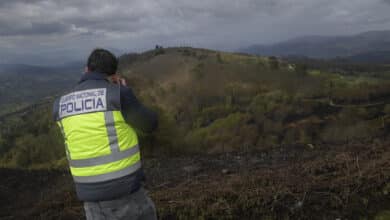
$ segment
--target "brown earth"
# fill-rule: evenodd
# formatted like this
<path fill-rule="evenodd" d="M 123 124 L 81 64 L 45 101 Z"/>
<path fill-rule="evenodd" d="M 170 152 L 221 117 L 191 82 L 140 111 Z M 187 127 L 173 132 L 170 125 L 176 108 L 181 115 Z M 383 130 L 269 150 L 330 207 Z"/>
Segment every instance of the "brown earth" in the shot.
<path fill-rule="evenodd" d="M 164 219 L 338 219 L 373 219 L 379 212 L 390 211 L 390 142 L 383 144 L 352 144 L 340 146 L 297 146 L 264 152 L 250 152 L 230 154 L 186 156 L 171 158 L 145 158 L 144 167 L 147 176 L 147 187 L 158 208 L 159 218 Z M 82 204 L 76 199 L 71 178 L 67 171 L 35 171 L 0 169 L 0 219 L 84 219 Z"/>

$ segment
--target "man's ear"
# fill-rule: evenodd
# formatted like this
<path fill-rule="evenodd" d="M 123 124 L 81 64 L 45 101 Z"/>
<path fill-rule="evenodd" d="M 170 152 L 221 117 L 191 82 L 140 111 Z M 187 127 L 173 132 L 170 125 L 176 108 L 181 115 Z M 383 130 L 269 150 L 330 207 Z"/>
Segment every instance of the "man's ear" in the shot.
<path fill-rule="evenodd" d="M 107 77 L 107 78 L 110 82 L 115 83 L 117 82 L 117 76 L 118 78 L 117 74 L 113 74 L 108 76 Z"/>

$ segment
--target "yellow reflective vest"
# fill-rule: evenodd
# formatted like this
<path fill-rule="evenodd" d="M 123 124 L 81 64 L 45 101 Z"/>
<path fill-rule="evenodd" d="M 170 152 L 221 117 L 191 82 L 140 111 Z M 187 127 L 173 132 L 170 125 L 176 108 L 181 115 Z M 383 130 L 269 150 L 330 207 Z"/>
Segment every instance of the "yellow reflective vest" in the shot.
<path fill-rule="evenodd" d="M 137 135 L 135 131 L 130 125 L 126 123 L 120 110 L 120 94 L 119 86 L 102 81 L 101 83 L 88 84 L 82 84 L 69 93 L 62 96 L 55 105 L 57 105 L 56 118 L 65 140 L 66 153 L 69 163 L 71 173 L 76 183 L 97 183 L 112 180 L 133 174 L 141 168 L 141 159 Z"/>

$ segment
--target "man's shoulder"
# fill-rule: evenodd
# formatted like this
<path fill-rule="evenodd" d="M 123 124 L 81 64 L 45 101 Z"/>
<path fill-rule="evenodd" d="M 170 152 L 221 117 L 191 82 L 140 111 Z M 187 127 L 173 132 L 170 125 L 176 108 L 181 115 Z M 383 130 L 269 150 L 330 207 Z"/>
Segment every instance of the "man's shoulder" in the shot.
<path fill-rule="evenodd" d="M 58 96 L 54 99 L 52 107 L 52 114 L 53 118 L 55 121 L 59 121 L 59 116 L 60 102 L 63 96 L 65 96 L 71 94 L 73 92 L 74 92 L 75 87 L 72 88 L 67 90 L 63 92 Z"/>
<path fill-rule="evenodd" d="M 53 103 L 52 112 L 53 119 L 54 121 L 58 121 L 59 115 L 58 117 L 59 107 L 59 102 L 61 97 L 56 97 L 58 98 L 55 98 Z"/>

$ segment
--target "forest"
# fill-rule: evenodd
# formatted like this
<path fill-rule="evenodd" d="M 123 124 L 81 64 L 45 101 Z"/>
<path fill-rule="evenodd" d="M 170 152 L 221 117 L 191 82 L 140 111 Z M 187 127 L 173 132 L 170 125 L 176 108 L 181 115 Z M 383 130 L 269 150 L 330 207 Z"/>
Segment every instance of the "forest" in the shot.
<path fill-rule="evenodd" d="M 159 114 L 159 128 L 154 134 L 140 134 L 146 172 L 151 181 L 152 196 L 156 201 L 161 218 L 168 219 L 173 216 L 178 219 L 193 217 L 234 219 L 246 213 L 248 218 L 264 216 L 270 219 L 285 219 L 289 216 L 306 219 L 323 218 L 315 215 L 315 210 L 324 210 L 322 216 L 371 218 L 375 216 L 389 215 L 389 199 L 388 195 L 390 175 L 389 167 L 390 119 L 390 66 L 379 64 L 355 64 L 332 61 L 318 61 L 306 59 L 283 59 L 184 47 L 174 48 L 159 48 L 140 54 L 125 54 L 120 57 L 120 72 L 140 100 Z M 3 169 L 21 169 L 33 172 L 66 172 L 67 166 L 61 133 L 52 120 L 51 105 L 55 97 L 51 96 L 42 105 L 32 106 L 0 118 L 0 164 Z M 67 206 L 61 203 L 57 209 L 69 209 L 69 215 L 77 217 L 81 212 L 78 203 Z M 185 176 L 186 182 L 176 185 L 161 186 L 167 178 L 174 179 L 181 175 Z M 161 165 L 164 157 L 182 165 L 181 171 L 176 174 L 172 171 L 176 165 Z M 227 182 L 204 179 L 203 174 L 213 175 L 214 171 L 215 177 L 228 176 Z M 189 192 L 189 187 L 202 192 L 200 198 Z M 157 169 L 162 169 L 167 176 L 162 179 L 158 174 Z M 224 185 L 222 191 L 213 191 L 219 184 Z M 191 201 L 185 201 L 182 195 L 194 197 Z M 327 191 L 331 197 L 315 193 Z M 276 193 L 271 197 L 263 188 Z M 280 184 L 278 189 L 272 188 L 272 184 Z M 257 175 L 249 176 L 249 169 Z M 383 207 L 373 205 L 379 201 Z M 219 170 L 206 171 L 213 167 Z M 247 161 L 242 164 L 236 161 Z"/>

